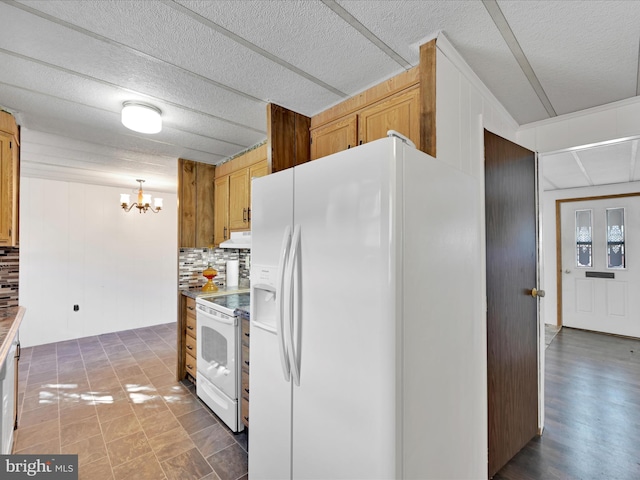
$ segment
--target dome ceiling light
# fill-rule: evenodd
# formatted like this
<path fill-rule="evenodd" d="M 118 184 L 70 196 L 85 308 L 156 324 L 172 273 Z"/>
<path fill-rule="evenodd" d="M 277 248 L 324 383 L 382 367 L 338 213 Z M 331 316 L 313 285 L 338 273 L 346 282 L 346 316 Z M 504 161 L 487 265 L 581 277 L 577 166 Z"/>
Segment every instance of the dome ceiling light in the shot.
<path fill-rule="evenodd" d="M 129 129 L 141 133 L 152 134 L 160 132 L 162 128 L 161 110 L 153 106 L 137 102 L 128 101 L 123 103 L 121 118 L 122 124 Z"/>

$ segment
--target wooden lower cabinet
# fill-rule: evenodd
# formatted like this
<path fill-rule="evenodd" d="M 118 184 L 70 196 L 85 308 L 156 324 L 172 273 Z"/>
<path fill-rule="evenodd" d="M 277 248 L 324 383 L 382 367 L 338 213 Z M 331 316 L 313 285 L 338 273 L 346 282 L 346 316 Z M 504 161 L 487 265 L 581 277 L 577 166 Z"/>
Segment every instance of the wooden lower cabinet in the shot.
<path fill-rule="evenodd" d="M 187 298 L 186 303 L 186 325 L 185 348 L 185 367 L 187 374 L 191 375 L 194 379 L 196 378 L 197 366 L 196 360 L 197 356 L 197 352 L 196 348 L 197 343 L 196 334 L 197 330 L 196 317 L 196 312 L 195 308 L 196 304 L 195 299 L 191 298 Z"/>
<path fill-rule="evenodd" d="M 244 425 L 248 428 L 249 426 L 249 327 L 249 316 L 241 315 L 241 328 L 242 332 L 241 347 L 242 352 L 241 361 L 242 368 L 241 375 L 241 394 L 240 398 L 241 404 L 241 419 Z"/>

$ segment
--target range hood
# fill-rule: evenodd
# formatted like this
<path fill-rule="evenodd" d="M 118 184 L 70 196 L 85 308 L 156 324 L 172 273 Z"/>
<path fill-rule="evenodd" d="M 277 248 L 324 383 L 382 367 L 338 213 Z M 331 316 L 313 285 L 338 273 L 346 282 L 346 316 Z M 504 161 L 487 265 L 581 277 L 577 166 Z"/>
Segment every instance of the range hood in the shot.
<path fill-rule="evenodd" d="M 251 232 L 250 231 L 246 232 L 231 232 L 231 236 L 230 239 L 220 243 L 219 247 L 222 248 L 247 249 L 251 249 Z"/>

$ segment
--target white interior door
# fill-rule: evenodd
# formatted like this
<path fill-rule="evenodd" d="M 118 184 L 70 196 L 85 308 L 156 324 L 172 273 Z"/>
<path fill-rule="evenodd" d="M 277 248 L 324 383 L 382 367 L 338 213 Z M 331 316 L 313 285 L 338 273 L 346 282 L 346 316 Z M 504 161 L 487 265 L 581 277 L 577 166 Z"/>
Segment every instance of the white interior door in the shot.
<path fill-rule="evenodd" d="M 562 322 L 564 326 L 629 336 L 640 337 L 640 298 L 637 293 L 640 287 L 640 196 L 563 202 L 561 208 L 562 288 Z"/>

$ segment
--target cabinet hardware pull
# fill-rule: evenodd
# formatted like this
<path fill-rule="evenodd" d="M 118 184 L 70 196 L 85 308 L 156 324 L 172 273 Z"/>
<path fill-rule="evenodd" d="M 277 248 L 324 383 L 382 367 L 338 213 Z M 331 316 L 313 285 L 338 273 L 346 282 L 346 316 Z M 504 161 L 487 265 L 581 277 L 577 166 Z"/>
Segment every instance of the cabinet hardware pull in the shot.
<path fill-rule="evenodd" d="M 245 416 L 243 416 L 244 420 L 248 423 L 249 422 L 249 418 Z"/>
<path fill-rule="evenodd" d="M 244 389 L 247 394 L 249 393 L 249 389 L 246 388 Z"/>
<path fill-rule="evenodd" d="M 248 222 L 252 221 L 251 220 L 251 208 L 249 208 L 247 209 L 248 215 Z"/>
<path fill-rule="evenodd" d="M 243 208 L 243 222 L 247 223 L 247 209 L 245 208 Z"/>
<path fill-rule="evenodd" d="M 187 349 L 192 350 L 193 350 L 193 347 L 189 345 L 188 344 Z"/>
<path fill-rule="evenodd" d="M 194 328 L 195 327 L 191 326 L 186 327 L 190 330 L 194 330 Z"/>
<path fill-rule="evenodd" d="M 244 363 L 248 366 L 249 366 L 249 361 L 246 361 L 245 359 Z"/>
<path fill-rule="evenodd" d="M 351 146 L 349 143 L 347 149 L 350 149 L 351 147 Z"/>
<path fill-rule="evenodd" d="M 192 310 L 196 309 L 192 306 L 186 307 L 190 310 Z"/>
<path fill-rule="evenodd" d="M 187 368 L 192 369 L 193 369 L 193 366 L 191 364 L 187 364 Z"/>
<path fill-rule="evenodd" d="M 223 230 L 223 239 L 227 240 L 227 227 L 225 226 Z"/>
<path fill-rule="evenodd" d="M 245 336 L 248 337 L 251 335 L 248 333 L 244 333 Z"/>
<path fill-rule="evenodd" d="M 361 139 L 359 142 L 359 145 L 363 145 L 361 144 L 363 143 Z"/>

